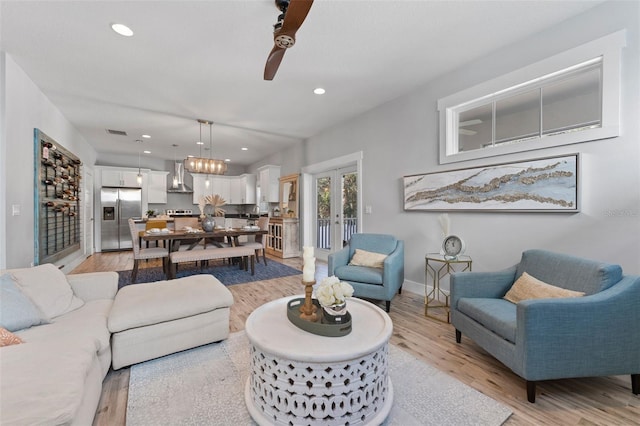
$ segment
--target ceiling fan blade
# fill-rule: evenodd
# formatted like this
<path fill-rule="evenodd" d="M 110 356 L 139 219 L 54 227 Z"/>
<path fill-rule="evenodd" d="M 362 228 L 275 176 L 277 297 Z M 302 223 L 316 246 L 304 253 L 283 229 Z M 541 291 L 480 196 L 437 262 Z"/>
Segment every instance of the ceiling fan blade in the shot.
<path fill-rule="evenodd" d="M 264 80 L 273 80 L 285 53 L 286 49 L 280 48 L 275 45 L 270 53 L 265 66 L 264 75 Z"/>
<path fill-rule="evenodd" d="M 290 0 L 290 2 L 286 12 L 283 24 L 278 34 L 285 34 L 294 35 L 301 26 L 306 18 L 313 3 L 313 0 Z"/>
<path fill-rule="evenodd" d="M 264 75 L 264 80 L 273 80 L 283 58 L 286 49 L 292 47 L 295 43 L 295 35 L 298 30 L 306 18 L 313 3 L 313 0 L 290 0 L 283 17 L 282 26 L 274 31 L 274 47 L 270 53 L 265 66 Z"/>

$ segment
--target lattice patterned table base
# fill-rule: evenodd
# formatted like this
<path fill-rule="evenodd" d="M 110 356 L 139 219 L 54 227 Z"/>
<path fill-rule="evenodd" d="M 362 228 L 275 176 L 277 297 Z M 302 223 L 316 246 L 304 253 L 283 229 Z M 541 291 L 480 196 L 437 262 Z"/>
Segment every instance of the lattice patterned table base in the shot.
<path fill-rule="evenodd" d="M 247 384 L 245 399 L 254 420 L 261 424 L 292 425 L 350 425 L 379 424 L 386 418 L 390 410 L 393 397 L 392 385 L 388 375 L 388 343 L 377 350 L 358 358 L 341 362 L 321 363 L 301 362 L 274 356 L 251 345 L 251 375 Z"/>

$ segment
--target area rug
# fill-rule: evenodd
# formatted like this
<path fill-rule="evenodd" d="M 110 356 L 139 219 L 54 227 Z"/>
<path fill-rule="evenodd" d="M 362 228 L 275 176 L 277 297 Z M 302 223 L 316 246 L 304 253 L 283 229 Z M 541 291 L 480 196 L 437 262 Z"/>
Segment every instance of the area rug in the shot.
<path fill-rule="evenodd" d="M 219 280 L 225 285 L 230 285 L 265 280 L 282 277 L 301 274 L 301 271 L 278 262 L 269 259 L 266 266 L 262 263 L 255 265 L 255 274 L 251 275 L 250 266 L 247 272 L 236 265 L 226 265 L 218 264 L 204 268 L 196 267 L 195 263 L 185 264 L 181 264 L 177 273 L 177 278 L 198 274 L 211 274 Z M 160 281 L 166 279 L 161 267 L 156 267 L 152 268 L 139 268 L 136 283 L 142 283 Z M 119 277 L 118 288 L 131 284 L 131 276 L 132 270 L 126 271 L 118 271 Z"/>
<path fill-rule="evenodd" d="M 230 335 L 228 339 L 220 343 L 215 343 L 131 366 L 126 421 L 127 426 L 188 425 L 255 425 L 247 410 L 244 400 L 244 387 L 249 374 L 249 343 L 245 333 L 241 331 Z M 390 345 L 389 372 L 393 384 L 394 394 L 393 407 L 384 425 L 392 426 L 437 425 L 500 425 L 512 414 L 509 408 L 421 361 L 394 345 Z"/>

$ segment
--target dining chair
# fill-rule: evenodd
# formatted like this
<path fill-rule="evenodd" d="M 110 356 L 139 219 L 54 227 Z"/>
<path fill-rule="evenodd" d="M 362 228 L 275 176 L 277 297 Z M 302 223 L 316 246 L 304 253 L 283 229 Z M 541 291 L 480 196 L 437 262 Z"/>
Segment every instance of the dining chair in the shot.
<path fill-rule="evenodd" d="M 260 234 L 255 236 L 254 242 L 248 242 L 242 245 L 249 247 L 255 248 L 256 257 L 259 261 L 259 255 L 260 249 L 262 252 L 262 256 L 265 266 L 267 265 L 266 254 L 265 245 L 266 247 L 266 235 Z M 268 231 L 269 217 L 259 217 L 257 225 L 261 231 Z"/>
<path fill-rule="evenodd" d="M 151 219 L 146 221 L 145 227 L 145 231 L 139 231 L 139 237 L 143 237 L 141 236 L 147 231 L 151 229 L 163 229 L 167 228 L 167 221 L 165 220 L 161 220 Z M 146 241 L 146 246 L 148 249 L 149 245 L 149 241 Z M 157 240 L 156 243 L 156 247 L 160 246 L 159 245 Z M 164 241 L 162 241 L 163 246 L 164 248 Z"/>
<path fill-rule="evenodd" d="M 165 247 L 143 248 L 140 247 L 140 241 L 139 232 L 133 219 L 129 218 L 128 222 L 131 235 L 133 248 L 134 266 L 133 266 L 131 282 L 135 283 L 137 276 L 139 265 L 139 261 L 142 260 L 154 259 L 158 258 L 162 259 L 163 272 L 165 273 L 165 277 L 167 276 L 168 264 L 167 260 L 169 255 L 169 250 Z"/>

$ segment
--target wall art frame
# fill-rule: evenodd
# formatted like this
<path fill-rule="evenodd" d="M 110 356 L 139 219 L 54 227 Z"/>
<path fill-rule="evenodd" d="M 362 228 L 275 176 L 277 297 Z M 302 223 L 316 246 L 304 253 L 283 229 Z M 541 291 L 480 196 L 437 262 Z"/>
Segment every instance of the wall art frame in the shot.
<path fill-rule="evenodd" d="M 403 176 L 404 200 L 404 211 L 497 211 L 520 212 L 552 212 L 575 213 L 580 211 L 580 193 L 579 188 L 580 168 L 579 153 L 565 155 L 438 172 Z"/>

